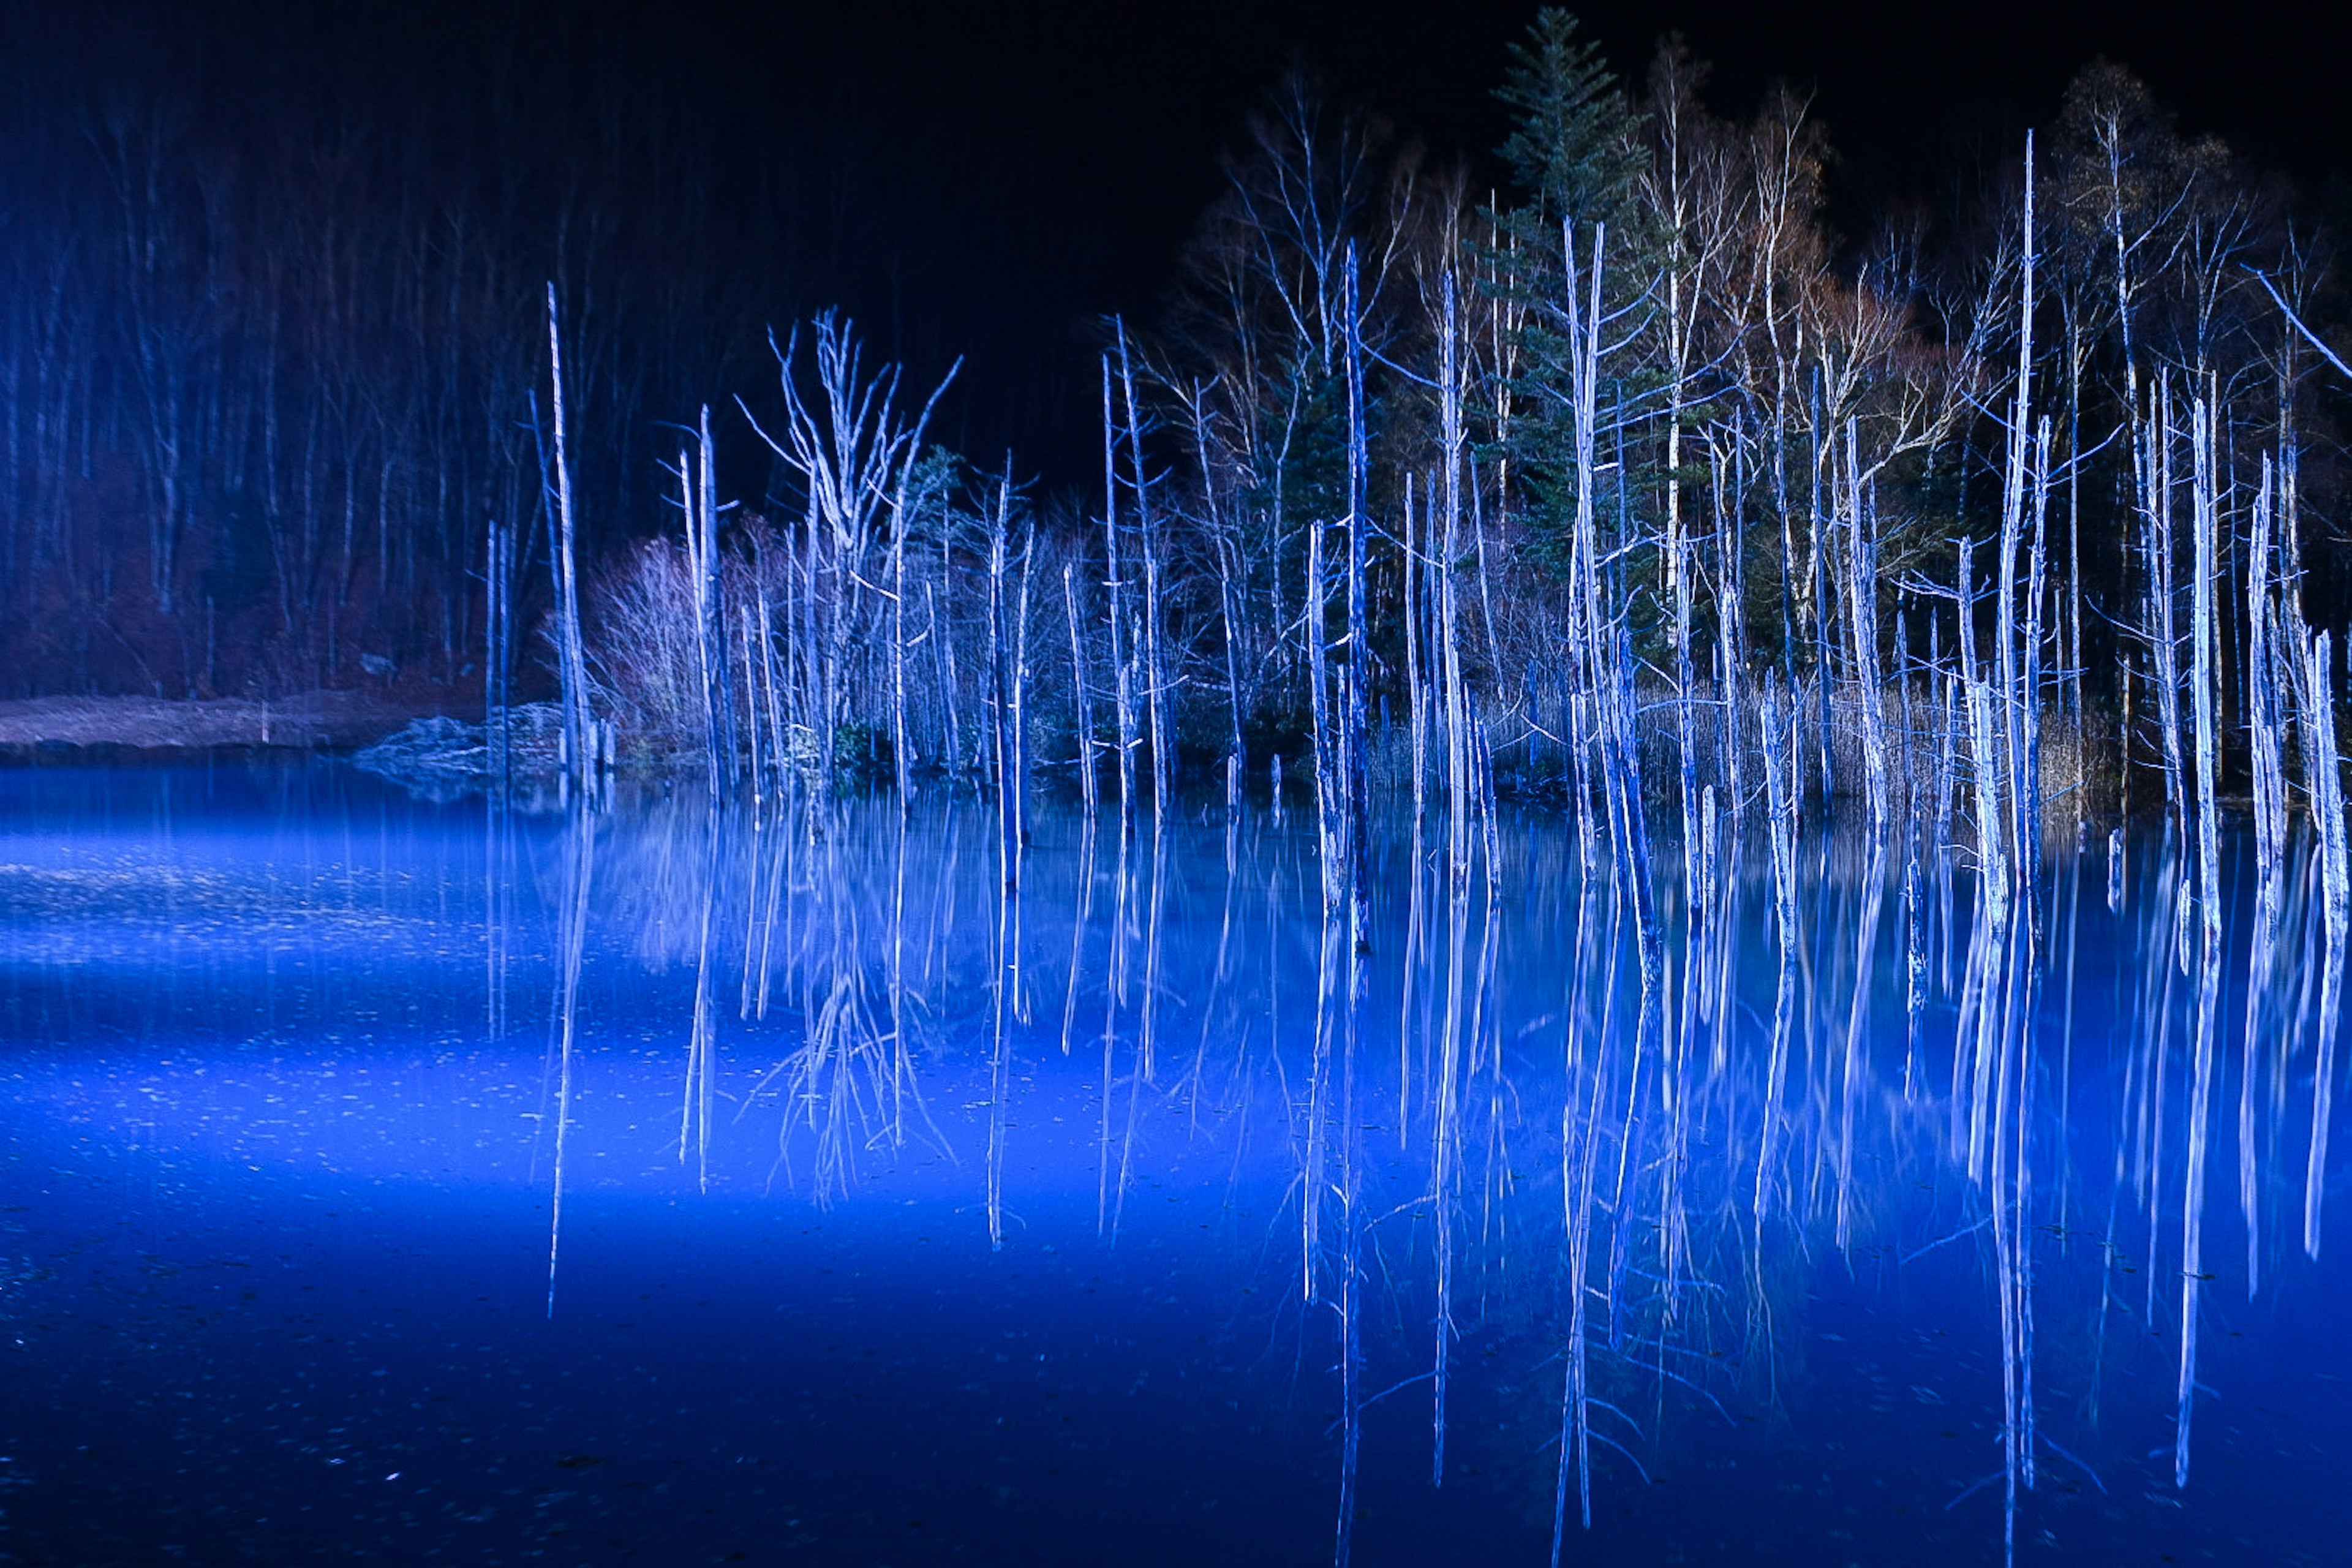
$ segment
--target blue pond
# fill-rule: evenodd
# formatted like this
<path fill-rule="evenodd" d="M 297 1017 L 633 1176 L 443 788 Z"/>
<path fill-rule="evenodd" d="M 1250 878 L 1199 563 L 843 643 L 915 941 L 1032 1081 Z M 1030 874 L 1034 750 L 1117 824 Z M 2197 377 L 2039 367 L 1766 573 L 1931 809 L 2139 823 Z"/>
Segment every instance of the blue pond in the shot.
<path fill-rule="evenodd" d="M 2034 911 L 1988 909 L 1963 851 L 1875 854 L 1863 834 L 1808 837 L 1782 914 L 1764 847 L 1725 845 L 1714 889 L 1665 899 L 1664 944 L 1646 961 L 1568 821 L 1505 816 L 1493 878 L 1396 821 L 1381 837 L 1364 951 L 1323 915 L 1311 822 L 1192 816 L 1132 840 L 1044 816 L 1011 891 L 986 805 L 827 805 L 717 820 L 690 799 L 539 816 L 420 801 L 335 764 L 200 768 L 0 773 L 0 1563 L 2340 1563 L 2352 1525 L 2352 1182 L 2324 901 L 2300 847 L 2271 888 L 2234 852 L 2220 949 L 2184 941 L 2178 859 L 2156 838 L 2053 856 Z"/>

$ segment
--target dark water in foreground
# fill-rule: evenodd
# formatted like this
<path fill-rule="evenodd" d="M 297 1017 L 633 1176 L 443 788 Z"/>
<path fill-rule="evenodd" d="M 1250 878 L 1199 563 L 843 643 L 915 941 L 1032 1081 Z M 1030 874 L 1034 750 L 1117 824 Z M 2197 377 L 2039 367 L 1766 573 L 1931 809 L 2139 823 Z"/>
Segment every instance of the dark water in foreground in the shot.
<path fill-rule="evenodd" d="M 1309 831 L 1193 822 L 1128 849 L 1048 818 L 1008 900 L 984 808 L 714 825 L 688 805 L 488 825 L 480 805 L 422 805 L 341 770 L 0 773 L 0 1563 L 2343 1563 L 2352 1445 L 2352 1133 L 2316 1088 L 2326 994 L 2319 901 L 2296 859 L 2270 923 L 2240 870 L 2216 969 L 2181 962 L 2164 847 L 2137 843 L 2116 911 L 2102 850 L 2056 872 L 2035 944 L 1982 913 L 1970 873 L 1875 865 L 1859 837 L 1803 853 L 1793 942 L 1777 930 L 1767 857 L 1745 850 L 1695 920 L 1678 894 L 1647 1003 L 1636 955 L 1559 822 L 1508 820 L 1500 884 L 1452 882 L 1401 826 L 1383 847 L 1362 969 L 1322 920 Z"/>

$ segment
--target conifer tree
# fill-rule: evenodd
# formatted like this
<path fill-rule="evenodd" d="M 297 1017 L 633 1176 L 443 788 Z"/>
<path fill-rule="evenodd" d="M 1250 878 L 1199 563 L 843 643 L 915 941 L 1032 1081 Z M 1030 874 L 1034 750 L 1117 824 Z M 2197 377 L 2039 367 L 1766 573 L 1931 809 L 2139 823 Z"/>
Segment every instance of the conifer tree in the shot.
<path fill-rule="evenodd" d="M 1637 293 L 1655 268 L 1659 238 L 1638 197 L 1647 161 L 1636 114 L 1594 45 L 1580 37 L 1577 19 L 1563 8 L 1546 7 L 1529 26 L 1527 41 L 1514 45 L 1499 98 L 1514 110 L 1515 127 L 1499 150 L 1527 200 L 1497 216 L 1504 247 L 1490 261 L 1496 288 L 1517 305 L 1516 378 L 1497 389 L 1496 431 L 1529 505 L 1520 515 L 1531 553 L 1556 569 L 1566 563 L 1574 490 L 1570 343 L 1565 331 L 1569 244 L 1572 236 L 1583 268 L 1591 266 L 1597 231 L 1606 301 L 1613 305 Z M 1628 408 L 1648 387 L 1629 359 L 1605 370 L 1612 383 L 1601 411 L 1622 447 Z M 1631 494 L 1614 494 L 1606 508 L 1614 516 L 1633 511 Z M 1617 486 L 1641 488 L 1629 468 L 1618 468 Z"/>

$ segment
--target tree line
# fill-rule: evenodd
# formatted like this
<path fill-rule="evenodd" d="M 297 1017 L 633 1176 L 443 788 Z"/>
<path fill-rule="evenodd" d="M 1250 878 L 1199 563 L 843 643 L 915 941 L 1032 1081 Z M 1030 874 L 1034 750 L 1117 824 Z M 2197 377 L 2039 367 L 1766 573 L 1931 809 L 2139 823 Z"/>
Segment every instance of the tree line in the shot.
<path fill-rule="evenodd" d="M 591 3 L 557 22 L 491 5 L 471 14 L 234 0 L 198 8 L 100 0 L 86 8 L 14 8 L 0 82 L 0 694 L 267 695 L 373 680 L 471 681 L 483 660 L 487 553 L 494 524 L 512 533 L 525 621 L 550 607 L 544 287 L 560 284 L 574 343 L 572 419 L 583 546 L 594 556 L 661 527 L 663 423 L 765 374 L 764 327 L 837 300 L 887 325 L 891 353 L 946 364 L 939 274 L 1021 307 L 957 334 L 993 355 L 1009 406 L 1047 405 L 1056 359 L 1021 345 L 1040 334 L 1022 281 L 982 252 L 925 257 L 910 209 L 975 181 L 970 170 L 907 171 L 887 158 L 880 111 L 846 87 L 813 89 L 795 60 L 744 58 L 676 20 Z"/>
<path fill-rule="evenodd" d="M 1759 712 L 1802 722 L 1809 789 L 1871 795 L 1963 728 L 1965 679 L 2064 716 L 2074 764 L 2153 762 L 2181 804 L 2198 690 L 2209 689 L 2224 773 L 2256 768 L 2255 733 L 2315 689 L 2285 662 L 2343 605 L 2331 246 L 2288 188 L 2174 121 L 2126 68 L 2088 66 L 2036 141 L 1969 169 L 1943 205 L 1880 212 L 1856 235 L 1830 221 L 1831 142 L 1801 93 L 1781 89 L 1742 117 L 1709 107 L 1705 66 L 1670 38 L 1637 84 L 1615 80 L 1567 12 L 1541 13 L 1498 87 L 1514 120 L 1496 190 L 1294 74 L 1248 124 L 1160 310 L 1100 329 L 1100 485 L 1040 489 L 1009 456 L 945 450 L 929 400 L 847 316 L 772 310 L 809 284 L 725 261 L 783 255 L 789 202 L 717 153 L 726 121 L 662 114 L 663 95 L 462 80 L 393 135 L 347 116 L 283 56 L 271 146 L 195 74 L 141 65 L 20 94 L 0 319 L 0 589 L 18 689 L 264 690 L 426 668 L 442 679 L 547 679 L 572 638 L 530 637 L 576 572 L 579 701 L 637 754 L 707 757 L 713 779 L 944 773 L 997 786 L 1055 773 L 1087 799 L 1160 800 L 1185 773 L 1258 780 L 1284 766 L 1350 795 L 1369 771 L 1454 795 L 1515 784 L 1591 792 L 1612 765 L 1640 771 L 1669 710 L 1732 790 L 1754 788 Z M 550 342 L 568 362 L 568 458 L 550 424 Z M 556 495 L 580 498 L 579 560 L 557 562 Z M 2195 662 L 2201 590 L 2213 589 L 2209 658 Z"/>
<path fill-rule="evenodd" d="M 1165 308 L 1148 322 L 1106 321 L 1099 364 L 1102 480 L 1092 494 L 1024 495 L 1013 469 L 926 448 L 873 409 L 907 410 L 892 373 L 857 365 L 853 328 L 820 321 L 816 353 L 780 352 L 781 401 L 813 434 L 774 449 L 779 482 L 688 546 L 653 542 L 606 574 L 598 636 L 614 710 L 645 746 L 696 754 L 724 730 L 713 783 L 746 768 L 965 777 L 1014 795 L 1041 769 L 1130 812 L 1181 774 L 1314 777 L 1340 821 L 1368 773 L 1410 783 L 1416 802 L 1520 784 L 1591 798 L 1654 789 L 1658 736 L 1674 729 L 1689 811 L 1707 774 L 1732 805 L 1782 764 L 1790 798 L 1852 795 L 1881 812 L 1942 754 L 2001 773 L 2016 846 L 2037 826 L 2044 750 L 2085 790 L 2129 806 L 2129 760 L 2158 767 L 2177 816 L 2188 812 L 2200 690 L 2227 779 L 2268 767 L 2258 738 L 2313 727 L 2334 675 L 2308 678 L 2308 635 L 2341 612 L 2331 251 L 2286 187 L 2175 124 L 2127 69 L 2096 62 L 2077 76 L 2053 124 L 1958 184 L 1946 209 L 1886 212 L 1859 238 L 1830 223 L 1831 142 L 1795 90 L 1776 90 L 1745 119 L 1709 109 L 1704 66 L 1670 38 L 1638 85 L 1615 81 L 1567 12 L 1545 11 L 1514 51 L 1500 92 L 1515 117 L 1498 193 L 1293 75 L 1251 122 Z M 1976 686 L 2000 754 L 1969 757 Z M 1788 738 L 1759 757 L 1766 715 Z"/>

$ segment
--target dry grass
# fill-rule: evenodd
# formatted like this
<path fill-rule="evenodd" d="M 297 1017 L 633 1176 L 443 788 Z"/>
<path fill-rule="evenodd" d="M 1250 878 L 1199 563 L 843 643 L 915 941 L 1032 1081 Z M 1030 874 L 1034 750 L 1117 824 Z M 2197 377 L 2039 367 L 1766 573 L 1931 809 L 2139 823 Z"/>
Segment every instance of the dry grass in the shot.
<path fill-rule="evenodd" d="M 0 701 L 0 747 L 118 746 L 146 751 L 230 746 L 268 746 L 304 749 L 352 749 L 381 739 L 426 710 L 395 692 L 342 690 L 312 692 L 269 701 L 252 700 L 171 700 L 139 697 L 51 697 Z"/>

